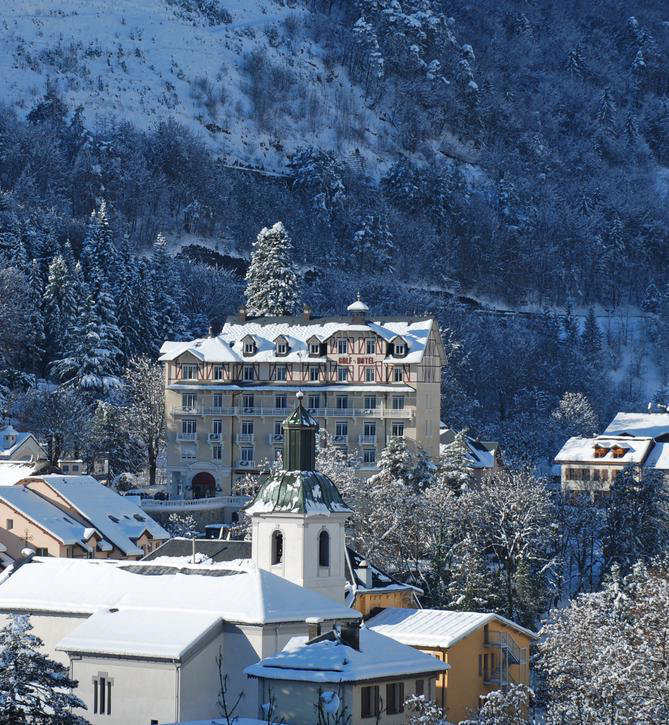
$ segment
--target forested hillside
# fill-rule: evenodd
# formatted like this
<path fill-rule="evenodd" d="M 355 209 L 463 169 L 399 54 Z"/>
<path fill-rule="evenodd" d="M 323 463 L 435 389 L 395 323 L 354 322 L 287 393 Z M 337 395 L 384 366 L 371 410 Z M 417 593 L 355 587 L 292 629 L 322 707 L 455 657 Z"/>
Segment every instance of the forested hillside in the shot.
<path fill-rule="evenodd" d="M 250 245 L 260 229 L 281 219 L 290 234 L 302 273 L 302 297 L 319 313 L 340 312 L 359 289 L 374 313 L 429 311 L 440 316 L 450 351 L 444 390 L 444 418 L 453 425 L 500 437 L 511 452 L 533 458 L 550 455 L 556 442 L 545 428 L 564 391 L 586 392 L 602 419 L 617 407 L 640 407 L 666 382 L 668 359 L 662 345 L 669 319 L 666 198 L 669 160 L 669 17 L 659 0 L 549 3 L 344 0 L 151 0 L 144 3 L 120 2 L 112 18 L 104 16 L 103 2 L 52 2 L 9 2 L 0 7 L 2 88 L 0 123 L 0 302 L 7 325 L 0 335 L 3 393 L 10 401 L 40 378 L 73 384 L 85 334 L 108 324 L 105 376 L 113 383 L 128 359 L 141 353 L 155 354 L 161 339 L 202 334 L 239 306 Z M 534 309 L 532 316 L 488 314 L 460 297 L 492 300 L 497 307 Z"/>

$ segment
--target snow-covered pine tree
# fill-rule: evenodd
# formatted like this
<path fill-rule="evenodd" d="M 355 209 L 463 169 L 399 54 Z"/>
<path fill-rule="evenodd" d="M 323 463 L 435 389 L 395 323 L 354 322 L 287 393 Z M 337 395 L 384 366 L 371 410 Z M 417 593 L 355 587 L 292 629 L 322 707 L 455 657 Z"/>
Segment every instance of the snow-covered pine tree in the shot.
<path fill-rule="evenodd" d="M 598 323 L 595 315 L 594 308 L 590 307 L 587 314 L 583 330 L 581 336 L 581 343 L 584 357 L 591 365 L 597 369 L 600 367 L 602 352 L 602 338 Z"/>
<path fill-rule="evenodd" d="M 466 440 L 466 433 L 464 430 L 456 433 L 452 441 L 444 446 L 439 458 L 436 476 L 440 485 L 446 486 L 456 494 L 469 487 L 473 481 L 472 465 L 472 458 Z"/>
<path fill-rule="evenodd" d="M 108 281 L 111 286 L 115 287 L 118 270 L 118 255 L 109 221 L 107 205 L 104 199 L 97 209 L 91 213 L 81 251 L 80 260 L 87 280 L 93 287 L 93 279 L 101 275 Z"/>
<path fill-rule="evenodd" d="M 277 316 L 290 315 L 295 313 L 301 300 L 301 294 L 295 265 L 292 259 L 292 243 L 282 223 L 278 222 L 271 227 L 262 229 L 253 245 L 251 263 L 246 275 L 247 286 L 245 292 L 248 313 L 255 316 Z"/>
<path fill-rule="evenodd" d="M 354 233 L 352 245 L 353 255 L 352 263 L 357 267 L 369 271 L 380 270 L 393 271 L 393 262 L 395 258 L 395 246 L 393 238 L 387 226 L 378 214 L 369 214 L 364 220 L 361 227 Z"/>
<path fill-rule="evenodd" d="M 182 296 L 181 282 L 173 261 L 168 252 L 165 237 L 159 232 L 153 246 L 151 262 L 151 283 L 154 299 L 154 313 L 156 333 L 160 342 L 170 339 L 175 340 L 184 339 L 188 332 L 186 319 L 183 313 L 181 304 Z"/>
<path fill-rule="evenodd" d="M 47 343 L 45 329 L 45 321 L 42 307 L 44 303 L 44 287 L 41 272 L 37 261 L 33 259 L 28 276 L 28 293 L 31 301 L 30 310 L 30 341 L 26 353 L 28 369 L 32 372 L 38 374 L 43 372 L 44 357 Z"/>
<path fill-rule="evenodd" d="M 534 693 L 524 684 L 512 683 L 506 690 L 495 690 L 484 695 L 481 699 L 481 706 L 475 718 L 459 725 L 529 725 L 527 713 L 531 697 Z"/>
<path fill-rule="evenodd" d="M 0 722 L 4 725 L 87 725 L 87 721 L 72 711 L 78 709 L 86 709 L 84 704 L 72 691 L 79 684 L 70 678 L 68 668 L 61 663 L 49 658 L 39 650 L 44 646 L 40 638 L 29 632 L 32 628 L 27 615 L 11 615 L 8 623 L 0 632 Z"/>
<path fill-rule="evenodd" d="M 586 395 L 582 393 L 575 393 L 567 392 L 562 397 L 557 407 L 551 414 L 552 419 L 558 427 L 560 435 L 563 439 L 574 436 L 592 436 L 599 430 L 599 420 Z"/>
<path fill-rule="evenodd" d="M 48 279 L 44 294 L 45 323 L 47 344 L 47 359 L 53 360 L 63 352 L 68 331 L 76 321 L 77 311 L 77 302 L 72 278 L 64 259 L 61 255 L 57 255 L 50 264 L 48 270 Z"/>

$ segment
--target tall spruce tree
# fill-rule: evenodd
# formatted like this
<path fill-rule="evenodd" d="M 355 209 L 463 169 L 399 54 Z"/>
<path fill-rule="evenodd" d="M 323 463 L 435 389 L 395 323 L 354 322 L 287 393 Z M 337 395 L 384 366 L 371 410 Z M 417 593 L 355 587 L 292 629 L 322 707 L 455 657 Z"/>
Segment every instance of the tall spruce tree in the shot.
<path fill-rule="evenodd" d="M 183 339 L 187 335 L 188 329 L 187 320 L 182 311 L 182 293 L 181 282 L 173 261 L 168 252 L 165 238 L 162 234 L 158 234 L 153 246 L 152 257 L 152 287 L 154 296 L 156 333 L 161 342 L 168 339 L 176 340 Z"/>
<path fill-rule="evenodd" d="M 77 303 L 73 281 L 64 259 L 61 255 L 57 255 L 48 266 L 48 279 L 44 294 L 45 322 L 47 343 L 46 347 L 47 359 L 52 360 L 64 351 L 68 331 L 76 321 L 77 311 Z"/>
<path fill-rule="evenodd" d="M 118 253 L 114 242 L 112 230 L 110 226 L 106 202 L 103 200 L 97 209 L 92 213 L 86 230 L 86 234 L 83 243 L 80 258 L 86 279 L 91 283 L 94 277 L 103 276 L 114 289 L 118 272 Z"/>
<path fill-rule="evenodd" d="M 301 298 L 295 265 L 291 257 L 292 251 L 292 243 L 281 221 L 271 227 L 262 229 L 253 245 L 252 260 L 246 276 L 247 286 L 245 292 L 247 310 L 251 315 L 262 316 L 278 316 L 295 314 Z"/>
<path fill-rule="evenodd" d="M 68 668 L 61 663 L 49 658 L 40 650 L 43 646 L 42 640 L 29 632 L 32 628 L 27 615 L 12 615 L 7 624 L 0 632 L 0 725 L 87 725 L 87 720 L 71 711 L 86 708 L 85 704 L 71 691 L 79 684 L 70 678 Z"/>

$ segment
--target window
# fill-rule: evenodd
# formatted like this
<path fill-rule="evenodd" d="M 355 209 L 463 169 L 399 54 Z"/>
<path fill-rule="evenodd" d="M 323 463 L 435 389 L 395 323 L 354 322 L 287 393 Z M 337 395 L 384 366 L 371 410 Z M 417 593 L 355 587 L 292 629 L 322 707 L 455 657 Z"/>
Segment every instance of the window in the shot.
<path fill-rule="evenodd" d="M 392 683 L 386 685 L 386 710 L 387 714 L 398 714 L 404 712 L 404 682 Z"/>
<path fill-rule="evenodd" d="M 287 397 L 284 395 L 279 395 L 275 396 L 275 408 L 278 409 L 286 409 L 287 407 Z"/>
<path fill-rule="evenodd" d="M 424 680 L 422 679 L 417 679 L 415 682 L 415 694 L 418 696 L 422 696 L 424 693 Z M 479 658 L 480 660 L 480 656 L 479 654 Z"/>
<path fill-rule="evenodd" d="M 399 421 L 394 421 L 391 425 L 391 435 L 394 437 L 404 437 L 404 423 Z"/>
<path fill-rule="evenodd" d="M 344 421 L 336 421 L 336 436 L 348 436 L 348 423 Z"/>
<path fill-rule="evenodd" d="M 405 404 L 405 400 L 404 396 L 392 396 L 392 409 L 397 410 L 404 409 Z"/>
<path fill-rule="evenodd" d="M 375 369 L 372 367 L 366 367 L 365 370 L 365 382 L 374 382 L 375 378 Z"/>
<path fill-rule="evenodd" d="M 197 395 L 190 393 L 183 393 L 182 396 L 182 408 L 186 410 L 192 410 L 196 408 L 197 402 Z"/>
<path fill-rule="evenodd" d="M 241 433 L 244 435 L 253 435 L 254 431 L 254 422 L 249 420 L 243 420 L 241 424 Z"/>
<path fill-rule="evenodd" d="M 348 379 L 348 367 L 342 366 L 338 366 L 337 371 L 337 377 L 339 382 L 346 382 Z"/>
<path fill-rule="evenodd" d="M 406 347 L 404 343 L 399 342 L 394 345 L 394 352 L 395 356 L 401 356 L 405 355 L 406 349 Z"/>
<path fill-rule="evenodd" d="M 372 410 L 376 409 L 377 405 L 377 401 L 376 396 L 364 396 L 364 408 Z"/>
<path fill-rule="evenodd" d="M 613 458 L 620 458 L 624 457 L 627 451 L 624 448 L 617 446 L 612 449 L 612 454 Z"/>
<path fill-rule="evenodd" d="M 367 465 L 376 465 L 376 450 L 373 448 L 364 448 L 363 451 L 363 463 Z"/>
<path fill-rule="evenodd" d="M 283 452 L 281 448 L 275 448 L 274 451 L 273 460 L 276 461 L 281 461 Z"/>
<path fill-rule="evenodd" d="M 196 379 L 196 365 L 192 364 L 184 364 L 181 366 L 182 374 L 182 379 L 187 380 Z"/>
<path fill-rule="evenodd" d="M 595 445 L 594 453 L 594 457 L 597 458 L 601 458 L 605 457 L 608 452 L 608 449 L 599 445 Z"/>
<path fill-rule="evenodd" d="M 379 714 L 379 686 L 369 686 L 361 688 L 361 718 L 368 718 L 377 717 Z"/>
<path fill-rule="evenodd" d="M 366 338 L 366 355 L 374 355 L 376 352 L 376 342 L 375 338 Z"/>
<path fill-rule="evenodd" d="M 310 381 L 318 381 L 319 379 L 319 370 L 318 366 L 311 366 L 309 370 L 309 375 Z"/>
<path fill-rule="evenodd" d="M 348 409 L 348 395 L 336 395 L 336 409 L 342 410 L 343 409 Z"/>
<path fill-rule="evenodd" d="M 403 369 L 400 367 L 395 367 L 394 369 L 393 376 L 394 382 L 402 382 L 403 380 Z"/>
<path fill-rule="evenodd" d="M 244 395 L 242 400 L 244 409 L 252 409 L 256 406 L 255 405 L 254 395 L 250 394 L 251 395 Z"/>
<path fill-rule="evenodd" d="M 243 368 L 243 381 L 252 381 L 254 378 L 254 370 L 252 365 L 245 365 Z"/>
<path fill-rule="evenodd" d="M 283 563 L 283 553 L 284 549 L 283 544 L 283 535 L 280 531 L 276 530 L 272 533 L 271 550 L 271 561 L 272 565 Z"/>
<path fill-rule="evenodd" d="M 329 534 L 326 530 L 322 530 L 319 535 L 318 547 L 319 553 L 319 567 L 329 567 L 330 563 L 330 539 Z"/>
<path fill-rule="evenodd" d="M 245 462 L 252 462 L 254 459 L 254 449 L 251 447 L 243 447 L 241 450 L 241 460 Z"/>
<path fill-rule="evenodd" d="M 222 380 L 223 378 L 223 367 L 219 365 L 213 367 L 213 374 L 214 380 Z"/>
<path fill-rule="evenodd" d="M 222 460 L 222 447 L 220 444 L 216 444 L 212 446 L 212 460 L 218 461 Z"/>
<path fill-rule="evenodd" d="M 93 678 L 93 708 L 94 714 L 111 715 L 112 711 L 111 692 L 113 681 L 106 673 L 99 673 L 98 676 Z"/>
<path fill-rule="evenodd" d="M 276 354 L 279 355 L 286 355 L 288 351 L 288 347 L 286 342 L 281 342 L 281 341 L 276 343 Z"/>
<path fill-rule="evenodd" d="M 285 381 L 287 376 L 287 369 L 285 365 L 281 365 L 276 367 L 276 380 L 279 381 Z"/>
<path fill-rule="evenodd" d="M 35 550 L 35 554 L 37 554 L 37 556 L 49 556 L 49 550 L 45 548 L 42 546 L 38 546 Z"/>
<path fill-rule="evenodd" d="M 220 419 L 214 419 L 212 422 L 212 433 L 216 435 L 220 435 L 222 432 L 222 420 Z"/>
<path fill-rule="evenodd" d="M 181 432 L 185 434 L 195 434 L 197 431 L 197 425 L 196 420 L 192 419 L 183 419 L 181 427 Z"/>
<path fill-rule="evenodd" d="M 337 342 L 337 350 L 338 354 L 342 355 L 346 355 L 348 352 L 348 341 L 345 339 L 339 339 Z"/>
<path fill-rule="evenodd" d="M 369 421 L 365 421 L 363 425 L 363 435 L 366 437 L 376 437 L 376 423 Z"/>
<path fill-rule="evenodd" d="M 13 528 L 13 519 L 8 518 L 6 521 L 6 529 L 8 530 L 12 530 Z"/>
<path fill-rule="evenodd" d="M 223 395 L 219 393 L 217 393 L 212 395 L 212 407 L 215 408 L 219 408 L 219 409 L 223 407 Z"/>
<path fill-rule="evenodd" d="M 310 355 L 315 356 L 320 356 L 320 343 L 311 343 L 310 346 Z"/>
<path fill-rule="evenodd" d="M 181 447 L 181 460 L 195 460 L 197 456 L 197 450 L 195 446 L 188 445 Z"/>
<path fill-rule="evenodd" d="M 280 421 L 275 421 L 274 424 L 274 434 L 275 436 L 282 435 L 283 433 L 282 422 Z"/>
<path fill-rule="evenodd" d="M 249 340 L 244 343 L 243 350 L 244 354 L 249 355 L 250 355 L 254 354 L 255 350 L 255 343 L 251 340 Z"/>
<path fill-rule="evenodd" d="M 79 470 L 79 465 L 77 464 L 73 464 L 72 467 L 72 472 L 78 472 Z"/>
<path fill-rule="evenodd" d="M 320 395 L 310 395 L 308 398 L 308 409 L 313 410 L 320 409 L 321 405 L 320 404 Z"/>
<path fill-rule="evenodd" d="M 489 658 L 488 654 L 485 654 L 483 660 L 483 676 L 484 680 L 488 680 L 489 664 Z"/>

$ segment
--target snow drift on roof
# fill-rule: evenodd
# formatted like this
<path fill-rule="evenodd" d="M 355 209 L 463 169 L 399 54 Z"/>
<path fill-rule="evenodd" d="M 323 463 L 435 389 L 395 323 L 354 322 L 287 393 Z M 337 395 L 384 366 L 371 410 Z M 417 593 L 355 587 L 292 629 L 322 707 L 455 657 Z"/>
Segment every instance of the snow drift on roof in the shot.
<path fill-rule="evenodd" d="M 283 651 L 246 668 L 245 673 L 252 676 L 274 679 L 319 682 L 355 682 L 377 678 L 447 671 L 449 666 L 424 653 L 363 627 L 360 631 L 360 650 L 345 644 L 337 638 L 320 640 L 308 643 L 306 637 L 295 637 L 290 640 Z"/>
<path fill-rule="evenodd" d="M 669 413 L 635 413 L 619 412 L 609 424 L 604 432 L 605 435 L 612 436 L 628 435 L 638 437 L 657 437 L 661 435 L 669 433 Z"/>
<path fill-rule="evenodd" d="M 607 463 L 615 462 L 624 465 L 630 463 L 641 463 L 653 444 L 652 438 L 628 438 L 618 439 L 609 437 L 605 438 L 595 438 L 573 437 L 567 440 L 555 458 L 555 463 L 578 462 Z M 613 448 L 620 447 L 626 450 L 625 455 L 619 458 L 614 458 L 611 450 L 607 451 L 606 455 L 599 457 L 595 457 L 595 449 L 597 445 Z"/>

